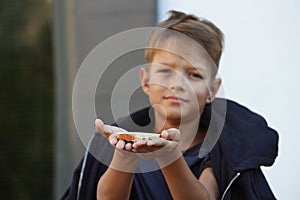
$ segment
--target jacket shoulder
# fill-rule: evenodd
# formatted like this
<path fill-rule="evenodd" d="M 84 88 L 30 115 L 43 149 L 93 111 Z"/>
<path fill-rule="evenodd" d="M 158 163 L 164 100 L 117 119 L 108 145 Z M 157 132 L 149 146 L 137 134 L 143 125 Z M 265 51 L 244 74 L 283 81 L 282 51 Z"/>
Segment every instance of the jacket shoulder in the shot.
<path fill-rule="evenodd" d="M 220 138 L 218 142 L 223 154 L 226 158 L 233 169 L 237 170 L 241 170 L 253 168 L 258 168 L 263 165 L 264 166 L 271 166 L 274 162 L 278 154 L 278 139 L 279 141 L 278 133 L 273 129 L 269 127 L 265 119 L 260 115 L 252 111 L 246 107 L 239 104 L 231 100 L 227 100 L 227 105 L 225 121 L 223 129 Z"/>

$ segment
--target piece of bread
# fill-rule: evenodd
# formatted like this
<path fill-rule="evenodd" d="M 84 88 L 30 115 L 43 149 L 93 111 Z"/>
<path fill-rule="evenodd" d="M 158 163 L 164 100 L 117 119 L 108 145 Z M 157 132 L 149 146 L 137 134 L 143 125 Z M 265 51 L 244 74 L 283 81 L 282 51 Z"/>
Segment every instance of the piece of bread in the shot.
<path fill-rule="evenodd" d="M 135 132 L 121 132 L 117 133 L 117 139 L 122 140 L 128 141 L 145 140 L 149 140 L 156 139 L 160 137 L 160 134 L 154 133 Z"/>

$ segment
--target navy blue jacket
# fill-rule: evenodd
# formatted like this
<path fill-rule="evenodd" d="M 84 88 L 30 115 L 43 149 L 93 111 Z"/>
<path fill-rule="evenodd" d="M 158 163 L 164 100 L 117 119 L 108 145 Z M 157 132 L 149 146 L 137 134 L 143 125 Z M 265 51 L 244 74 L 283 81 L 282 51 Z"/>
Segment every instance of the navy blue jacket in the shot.
<path fill-rule="evenodd" d="M 224 102 L 224 99 L 215 99 L 216 106 L 207 105 L 203 112 L 199 126 L 206 129 L 212 124 L 217 127 L 218 122 L 222 127 L 221 134 L 208 155 L 203 158 L 199 158 L 199 150 L 201 145 L 194 147 L 183 154 L 194 175 L 198 177 L 205 164 L 205 160 L 209 159 L 217 180 L 222 199 L 276 199 L 273 194 L 260 168 L 262 166 L 270 166 L 274 163 L 278 150 L 278 136 L 277 132 L 270 128 L 261 116 L 238 104 L 230 100 L 226 100 L 226 116 L 223 116 L 221 109 L 218 109 L 218 102 Z M 101 163 L 93 153 L 87 152 L 84 158 L 77 167 L 74 172 L 72 183 L 61 199 L 68 199 L 72 200 L 79 199 L 89 200 L 90 199 L 96 199 L 97 184 L 99 179 L 108 167 Z M 130 199 L 172 199 L 164 179 L 159 169 L 155 171 L 146 173 L 136 173 L 131 193 Z M 130 115 L 132 116 L 120 120 L 117 125 L 129 131 L 143 131 L 140 127 L 152 127 L 149 115 L 149 108 L 145 108 Z M 101 148 L 112 148 L 100 134 L 95 134 L 89 149 L 94 152 L 101 151 Z M 104 141 L 108 144 L 101 145 Z"/>

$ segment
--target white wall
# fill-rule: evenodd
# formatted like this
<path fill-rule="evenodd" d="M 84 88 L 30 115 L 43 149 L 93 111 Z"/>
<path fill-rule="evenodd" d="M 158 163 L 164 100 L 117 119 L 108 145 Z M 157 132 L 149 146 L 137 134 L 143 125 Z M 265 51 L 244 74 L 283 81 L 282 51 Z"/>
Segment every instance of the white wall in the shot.
<path fill-rule="evenodd" d="M 225 51 L 222 58 L 220 68 L 220 74 L 223 80 L 226 97 L 237 101 L 264 116 L 271 127 L 275 128 L 279 133 L 280 138 L 279 149 L 279 156 L 274 165 L 270 168 L 264 168 L 265 173 L 270 185 L 278 199 L 297 199 L 300 195 L 300 190 L 298 184 L 300 176 L 299 146 L 300 132 L 299 123 L 300 103 L 300 94 L 297 88 L 300 84 L 299 76 L 300 72 L 300 11 L 300 1 L 292 0 L 248 0 L 244 1 L 232 0 L 223 1 L 219 0 L 204 1 L 202 0 L 158 0 L 158 20 L 161 21 L 167 17 L 167 11 L 174 9 L 194 14 L 208 19 L 215 23 L 225 33 Z"/>

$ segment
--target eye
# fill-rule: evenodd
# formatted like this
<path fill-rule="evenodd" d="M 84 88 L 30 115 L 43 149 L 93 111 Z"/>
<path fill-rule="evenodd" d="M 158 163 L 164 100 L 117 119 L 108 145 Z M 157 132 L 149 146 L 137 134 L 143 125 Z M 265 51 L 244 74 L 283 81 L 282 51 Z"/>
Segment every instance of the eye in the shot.
<path fill-rule="evenodd" d="M 189 72 L 188 75 L 188 77 L 196 80 L 200 80 L 204 78 L 203 77 L 200 73 L 196 72 Z"/>
<path fill-rule="evenodd" d="M 158 69 L 158 72 L 161 73 L 167 73 L 171 72 L 171 69 L 166 68 L 165 68 Z"/>

